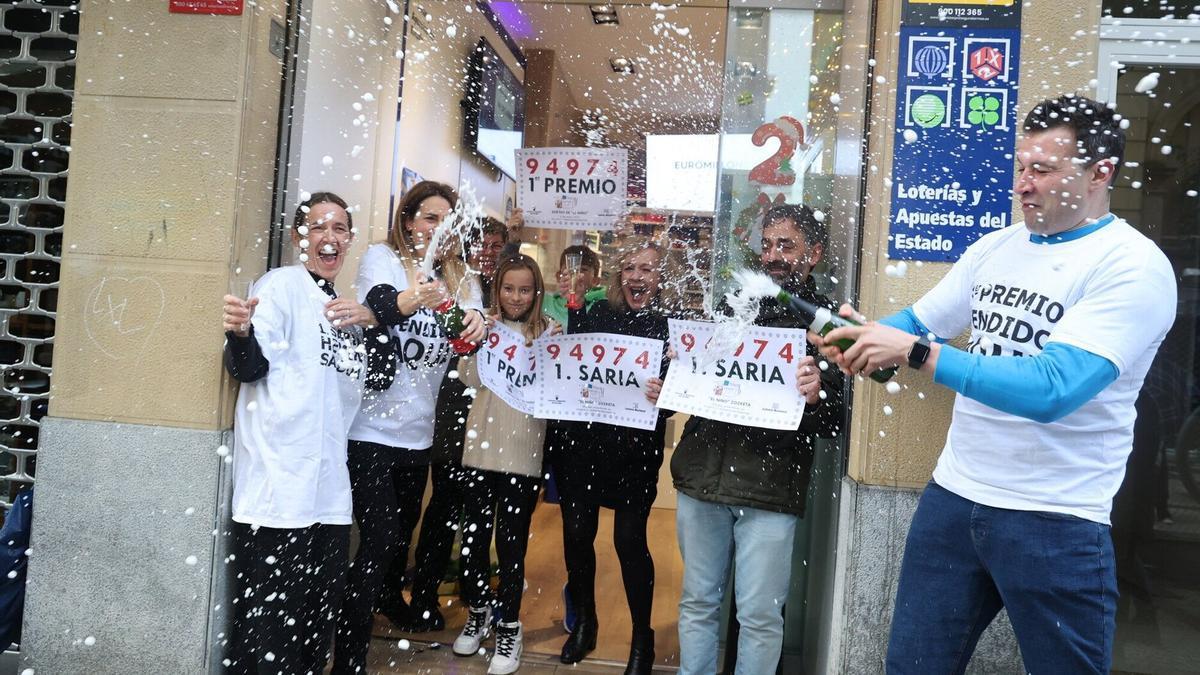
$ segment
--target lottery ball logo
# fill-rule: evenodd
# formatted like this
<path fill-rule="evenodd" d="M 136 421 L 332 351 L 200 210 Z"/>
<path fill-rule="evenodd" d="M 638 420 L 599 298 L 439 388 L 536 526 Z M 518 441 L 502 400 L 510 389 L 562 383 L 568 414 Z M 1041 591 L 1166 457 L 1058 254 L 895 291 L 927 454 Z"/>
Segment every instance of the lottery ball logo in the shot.
<path fill-rule="evenodd" d="M 947 50 L 935 45 L 927 45 L 918 50 L 914 58 L 914 67 L 916 71 L 925 76 L 930 77 L 943 73 L 949 65 L 949 55 Z"/>
<path fill-rule="evenodd" d="M 923 128 L 930 128 L 935 127 L 943 123 L 946 117 L 946 106 L 941 97 L 933 94 L 923 94 L 912 103 L 911 110 L 911 117 L 916 124 Z"/>

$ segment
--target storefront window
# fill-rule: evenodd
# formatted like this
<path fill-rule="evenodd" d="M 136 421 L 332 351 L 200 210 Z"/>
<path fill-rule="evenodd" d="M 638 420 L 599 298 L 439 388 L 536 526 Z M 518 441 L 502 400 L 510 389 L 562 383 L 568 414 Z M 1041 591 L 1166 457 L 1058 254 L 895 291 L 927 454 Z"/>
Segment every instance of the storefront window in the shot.
<path fill-rule="evenodd" d="M 844 13 L 812 9 L 740 8 L 729 11 L 722 112 L 716 213 L 713 288 L 717 298 L 730 288 L 724 270 L 756 266 L 761 249 L 761 223 L 767 209 L 779 203 L 802 204 L 813 209 L 831 232 L 823 258 L 814 271 L 819 291 L 833 298 L 848 298 L 855 273 L 853 252 L 859 173 L 857 127 L 838 115 L 856 107 L 864 89 L 862 81 L 844 81 L 843 73 L 854 72 L 862 79 L 866 63 L 843 71 Z M 824 626 L 820 618 L 832 596 L 838 484 L 844 472 L 844 438 L 818 442 L 805 517 L 797 525 L 790 594 L 787 599 L 783 672 L 815 672 Z M 839 174 L 840 164 L 849 169 Z"/>
<path fill-rule="evenodd" d="M 1200 591 L 1195 570 L 1200 569 L 1200 220 L 1197 216 L 1197 192 L 1200 188 L 1200 137 L 1196 132 L 1200 125 L 1200 55 L 1182 57 L 1194 64 L 1127 63 L 1117 73 L 1115 102 L 1120 113 L 1129 121 L 1126 159 L 1113 194 L 1113 210 L 1155 241 L 1171 261 L 1179 280 L 1177 317 L 1148 374 L 1138 402 L 1134 442 L 1123 485 L 1114 502 L 1112 521 L 1120 594 L 1113 664 L 1114 671 L 1143 672 L 1186 672 L 1200 664 L 1200 644 L 1193 638 L 1200 619 Z M 1149 78 L 1156 74 L 1158 84 L 1147 92 Z"/>

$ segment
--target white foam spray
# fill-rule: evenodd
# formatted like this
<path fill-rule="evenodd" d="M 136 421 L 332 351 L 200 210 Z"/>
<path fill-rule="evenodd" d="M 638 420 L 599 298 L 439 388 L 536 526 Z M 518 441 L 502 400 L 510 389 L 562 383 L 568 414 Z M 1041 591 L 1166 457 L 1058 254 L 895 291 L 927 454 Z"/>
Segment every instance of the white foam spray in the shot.
<path fill-rule="evenodd" d="M 733 272 L 733 278 L 740 288 L 724 295 L 726 303 L 732 311 L 731 316 L 709 311 L 716 325 L 713 337 L 697 360 L 697 366 L 702 370 L 732 353 L 744 339 L 746 331 L 754 324 L 760 309 L 759 299 L 777 296 L 781 289 L 767 274 L 744 269 Z"/>
<path fill-rule="evenodd" d="M 478 229 L 486 216 L 481 199 L 477 199 L 473 187 L 467 182 L 458 187 L 459 198 L 454 208 L 431 234 L 427 243 L 421 267 L 421 271 L 425 278 L 434 279 L 434 266 L 439 254 L 455 254 L 451 251 L 441 249 L 456 246 L 460 249 L 457 253 L 468 259 L 465 248 L 473 228 Z"/>

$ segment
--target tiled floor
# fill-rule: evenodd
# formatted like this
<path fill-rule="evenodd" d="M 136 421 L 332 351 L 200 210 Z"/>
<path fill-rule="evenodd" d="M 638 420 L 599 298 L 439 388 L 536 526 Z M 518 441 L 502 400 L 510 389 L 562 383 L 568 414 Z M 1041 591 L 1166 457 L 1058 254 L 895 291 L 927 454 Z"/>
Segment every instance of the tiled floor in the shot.
<path fill-rule="evenodd" d="M 447 645 L 441 645 L 435 648 L 426 643 L 406 642 L 376 638 L 371 647 L 369 671 L 381 675 L 485 675 L 491 654 L 471 657 L 456 657 Z M 519 675 L 608 675 L 623 673 L 625 664 L 589 659 L 574 665 L 561 664 L 556 657 L 540 654 L 528 654 L 523 657 Z M 675 668 L 655 668 L 655 675 L 663 675 L 676 672 Z"/>
<path fill-rule="evenodd" d="M 596 662 L 622 665 L 615 672 L 622 672 L 628 654 L 632 629 L 619 566 L 612 543 L 612 511 L 602 510 L 596 545 L 599 630 L 597 648 L 581 666 L 573 667 L 560 665 L 557 656 L 567 636 L 562 625 L 563 608 L 560 594 L 566 579 L 562 560 L 561 515 L 557 505 L 541 503 L 534 513 L 526 564 L 527 589 L 524 594 L 521 615 L 524 631 L 525 663 L 520 672 L 551 673 L 559 666 L 572 673 L 614 672 L 610 669 L 590 670 Z M 455 659 L 448 647 L 466 622 L 465 609 L 453 595 L 441 597 L 442 612 L 446 620 L 446 630 L 434 633 L 409 634 L 398 630 L 382 617 L 376 619 L 371 657 L 386 667 L 389 660 L 403 665 L 403 669 L 380 672 L 418 672 L 413 669 L 418 662 L 427 669 L 420 672 L 483 673 L 487 667 L 485 658 Z M 651 509 L 648 525 L 648 536 L 656 569 L 656 577 L 652 623 L 655 633 L 656 663 L 670 673 L 678 663 L 677 615 L 682 573 L 682 562 L 676 542 L 674 510 Z M 411 641 L 413 652 L 419 648 L 428 652 L 419 658 L 435 658 L 434 665 L 426 666 L 413 655 L 395 646 L 404 639 Z M 424 645 L 442 643 L 442 649 L 427 649 Z M 482 664 L 477 670 L 472 669 L 475 662 Z M 529 670 L 536 664 L 541 670 Z"/>

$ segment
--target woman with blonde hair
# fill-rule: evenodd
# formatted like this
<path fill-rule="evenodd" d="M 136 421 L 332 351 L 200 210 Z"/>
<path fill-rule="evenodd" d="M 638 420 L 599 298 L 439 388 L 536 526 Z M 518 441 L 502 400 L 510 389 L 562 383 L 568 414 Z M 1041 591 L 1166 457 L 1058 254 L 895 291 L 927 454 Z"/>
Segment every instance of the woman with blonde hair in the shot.
<path fill-rule="evenodd" d="M 650 624 L 655 570 L 648 546 L 646 530 L 650 509 L 656 497 L 659 470 L 662 465 L 666 418 L 670 411 L 662 413 L 655 429 L 649 431 L 600 423 L 571 423 L 562 440 L 551 449 L 550 461 L 558 487 L 563 519 L 564 555 L 568 572 L 567 592 L 576 615 L 575 625 L 562 649 L 561 662 L 577 663 L 595 648 L 598 625 L 595 594 L 596 563 L 594 545 L 601 506 L 614 509 L 614 544 L 621 566 L 623 583 L 633 625 L 630 656 L 625 673 L 650 673 L 654 662 L 654 632 Z M 627 243 L 613 270 L 605 298 L 587 309 L 569 311 L 568 333 L 611 333 L 663 340 L 668 338 L 668 318 L 659 310 L 664 250 L 655 243 L 639 240 Z M 666 361 L 661 364 L 660 374 L 665 372 Z"/>
<path fill-rule="evenodd" d="M 435 310 L 450 298 L 466 310 L 461 339 L 478 344 L 486 331 L 477 281 L 468 275 L 457 236 L 443 237 L 443 246 L 435 243 L 434 233 L 455 208 L 458 198 L 451 186 L 425 180 L 409 189 L 400 201 L 388 241 L 370 246 L 361 260 L 357 282 L 358 294 L 385 328 L 395 357 L 393 383 L 381 391 L 368 391 L 349 434 L 348 458 L 354 517 L 359 529 L 359 549 L 348 571 L 345 596 L 339 617 L 333 674 L 365 672 L 376 601 L 393 560 L 406 561 L 413 529 L 418 519 L 427 476 L 438 389 L 454 352 Z M 426 278 L 421 266 L 429 246 L 439 245 L 434 254 L 433 278 Z"/>

